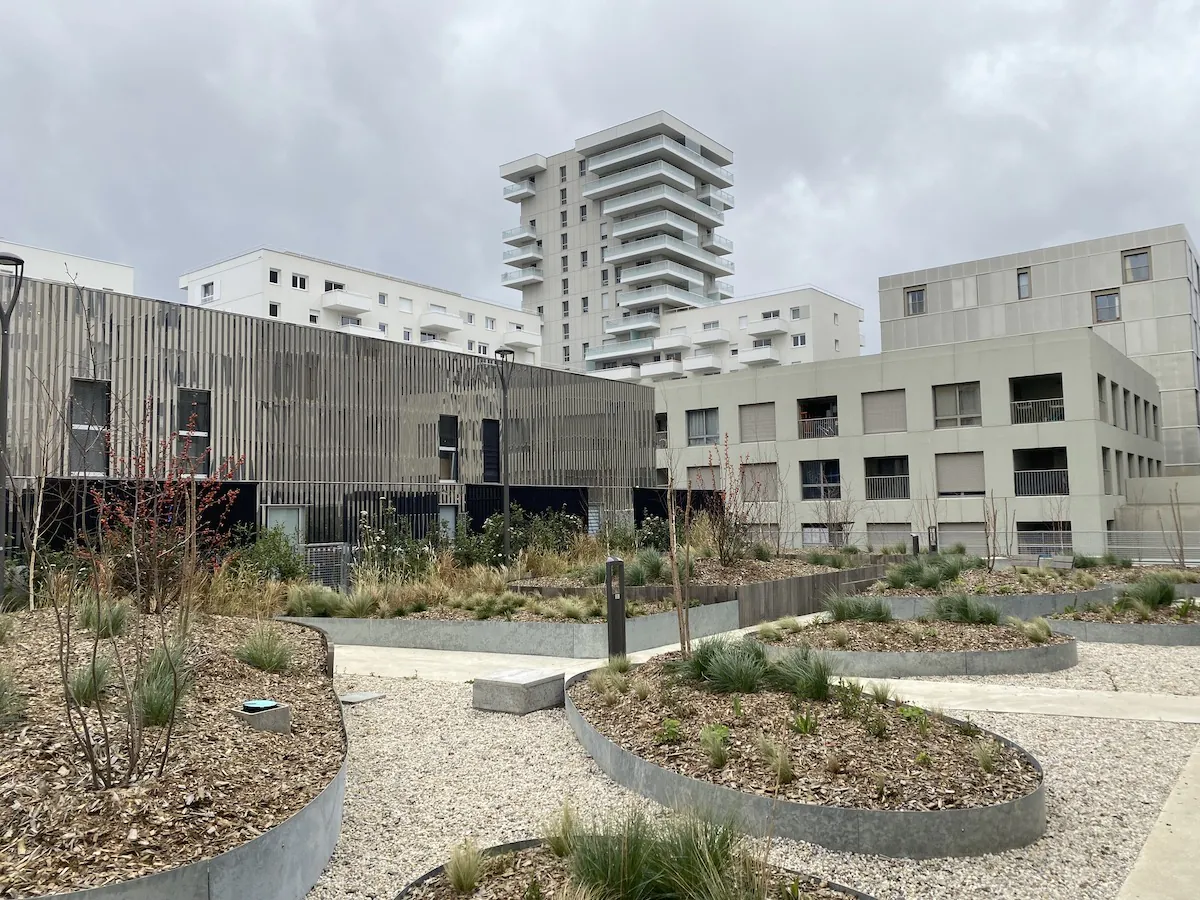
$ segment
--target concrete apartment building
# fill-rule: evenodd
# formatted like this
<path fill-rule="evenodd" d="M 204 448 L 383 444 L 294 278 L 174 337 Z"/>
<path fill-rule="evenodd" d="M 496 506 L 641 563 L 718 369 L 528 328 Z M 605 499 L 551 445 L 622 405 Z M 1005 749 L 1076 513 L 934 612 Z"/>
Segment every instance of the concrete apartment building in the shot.
<path fill-rule="evenodd" d="M 541 340 L 539 318 L 520 309 L 473 298 L 391 276 L 299 254 L 262 248 L 183 274 L 178 281 L 188 304 L 353 334 L 408 343 L 419 343 L 428 348 L 487 356 L 504 347 L 514 350 L 516 362 L 539 364 Z"/>
<path fill-rule="evenodd" d="M 0 253 L 14 255 L 24 261 L 24 274 L 26 278 L 59 283 L 70 283 L 73 278 L 80 287 L 124 293 L 132 293 L 134 289 L 134 268 L 128 265 L 40 248 L 0 239 Z"/>
<path fill-rule="evenodd" d="M 1165 458 L 1159 392 L 1153 376 L 1086 328 L 900 350 L 808 366 L 749 369 L 708 379 L 667 381 L 656 388 L 659 483 L 711 488 L 734 476 L 765 537 L 781 536 L 784 545 L 825 544 L 839 532 L 879 547 L 937 526 L 942 545 L 962 542 L 977 552 L 983 550 L 985 510 L 994 497 L 1003 541 L 1022 554 L 1073 547 L 1077 552 L 1101 552 L 1129 479 L 1160 475 Z"/>
<path fill-rule="evenodd" d="M 1162 397 L 1162 430 L 1166 473 L 1174 475 L 1200 474 L 1200 263 L 1193 243 L 1184 225 L 1175 225 L 881 277 L 878 284 L 883 352 L 1086 326 L 1156 378 Z"/>

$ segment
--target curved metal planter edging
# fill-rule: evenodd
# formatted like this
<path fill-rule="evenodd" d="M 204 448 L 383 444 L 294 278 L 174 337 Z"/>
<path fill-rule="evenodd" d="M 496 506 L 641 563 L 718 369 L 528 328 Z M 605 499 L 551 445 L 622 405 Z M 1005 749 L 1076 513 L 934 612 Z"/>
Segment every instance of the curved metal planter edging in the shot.
<path fill-rule="evenodd" d="M 887 678 L 1012 675 L 1059 671 L 1078 665 L 1077 641 L 1070 640 L 1063 643 L 1037 645 L 1009 650 L 925 651 L 854 651 L 822 650 L 818 651 L 831 662 L 836 674 L 856 677 Z M 776 655 L 785 652 L 786 648 L 767 645 L 768 655 Z"/>
<path fill-rule="evenodd" d="M 1077 641 L 1164 646 L 1200 646 L 1200 624 L 1116 623 L 1081 621 L 1070 619 L 1047 619 L 1053 632 L 1073 636 Z"/>
<path fill-rule="evenodd" d="M 45 896 L 45 900 L 183 900 L 247 900 L 253 898 L 276 900 L 303 900 L 319 880 L 340 836 L 348 760 L 345 755 L 339 771 L 325 788 L 307 804 L 288 818 L 255 838 L 213 857 L 156 873 L 84 890 Z M 326 664 L 331 673 L 333 646 L 319 629 L 311 629 L 321 637 L 326 654 Z M 346 735 L 343 711 L 331 683 L 331 698 L 337 706 L 344 747 Z"/>
<path fill-rule="evenodd" d="M 512 852 L 517 852 L 541 845 L 544 840 L 535 838 L 516 841 L 490 847 L 481 851 L 484 857 L 498 856 Z M 394 900 L 402 900 L 431 879 L 443 873 L 445 869 L 445 865 L 439 865 L 410 882 L 395 896 Z M 876 900 L 872 896 L 832 882 L 825 882 L 830 889 L 842 892 L 854 900 Z M 805 874 L 789 869 L 781 869 L 790 874 L 802 876 Z"/>
<path fill-rule="evenodd" d="M 1046 825 L 1044 778 L 1033 792 L 1017 799 L 987 807 L 928 811 L 872 810 L 798 803 L 727 788 L 672 772 L 621 748 L 591 726 L 574 705 L 568 691 L 565 700 L 566 715 L 577 738 L 602 771 L 620 785 L 657 802 L 675 809 L 718 809 L 730 811 L 748 832 L 761 835 L 771 830 L 778 837 L 804 841 L 837 851 L 916 859 L 986 855 L 1031 844 L 1043 835 Z M 984 731 L 999 742 L 1018 751 L 1042 775 L 1040 763 L 1027 751 L 1001 736 Z M 568 689 L 587 673 L 568 679 Z"/>

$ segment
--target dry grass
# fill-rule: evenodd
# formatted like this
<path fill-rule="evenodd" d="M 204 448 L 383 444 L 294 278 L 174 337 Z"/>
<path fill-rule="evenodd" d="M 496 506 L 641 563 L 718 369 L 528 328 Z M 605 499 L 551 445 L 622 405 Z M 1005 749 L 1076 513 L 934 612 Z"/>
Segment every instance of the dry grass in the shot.
<path fill-rule="evenodd" d="M 209 577 L 198 584 L 194 594 L 196 609 L 203 613 L 251 618 L 268 618 L 283 612 L 286 604 L 289 583 L 276 581 L 263 581 L 254 573 L 246 569 L 239 570 L 225 563 Z"/>

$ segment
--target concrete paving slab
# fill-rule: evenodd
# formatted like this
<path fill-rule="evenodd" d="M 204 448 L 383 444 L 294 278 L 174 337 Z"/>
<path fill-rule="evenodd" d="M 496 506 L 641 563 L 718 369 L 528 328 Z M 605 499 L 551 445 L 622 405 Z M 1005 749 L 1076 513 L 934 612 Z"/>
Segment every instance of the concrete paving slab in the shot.
<path fill-rule="evenodd" d="M 553 669 L 570 675 L 593 668 L 599 662 L 571 658 L 450 651 L 425 650 L 345 645 L 338 645 L 336 663 L 336 674 L 371 675 L 395 678 L 416 678 L 429 680 L 463 683 L 502 669 Z"/>
<path fill-rule="evenodd" d="M 384 693 L 364 691 L 357 691 L 341 695 L 338 700 L 344 705 L 356 705 L 373 700 L 384 698 Z"/>

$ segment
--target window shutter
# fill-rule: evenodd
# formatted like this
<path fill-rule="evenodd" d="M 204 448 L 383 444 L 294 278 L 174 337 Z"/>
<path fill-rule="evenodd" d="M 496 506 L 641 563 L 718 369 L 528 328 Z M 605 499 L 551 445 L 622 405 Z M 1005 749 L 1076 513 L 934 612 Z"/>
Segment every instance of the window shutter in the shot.
<path fill-rule="evenodd" d="M 739 405 L 739 415 L 740 437 L 741 442 L 775 441 L 776 437 L 775 416 L 775 407 L 774 403 Z"/>
<path fill-rule="evenodd" d="M 745 502 L 776 502 L 778 498 L 778 468 L 776 463 L 759 463 L 757 464 L 743 464 L 741 468 L 742 483 L 741 488 L 741 499 Z"/>
<path fill-rule="evenodd" d="M 903 432 L 907 430 L 905 393 L 904 389 L 866 393 L 862 394 L 864 433 Z"/>
<path fill-rule="evenodd" d="M 694 490 L 716 490 L 720 482 L 720 468 L 716 466 L 695 466 L 687 468 L 688 485 Z"/>
<path fill-rule="evenodd" d="M 481 435 L 483 462 L 483 482 L 488 483 L 497 483 L 501 481 L 500 424 L 498 420 L 490 419 L 483 419 L 481 425 Z"/>
<path fill-rule="evenodd" d="M 877 551 L 884 546 L 902 544 L 906 547 L 911 546 L 911 523 L 867 523 L 867 533 L 868 543 Z"/>
<path fill-rule="evenodd" d="M 945 495 L 984 494 L 985 490 L 984 471 L 984 452 L 936 454 L 935 459 L 938 494 Z"/>

